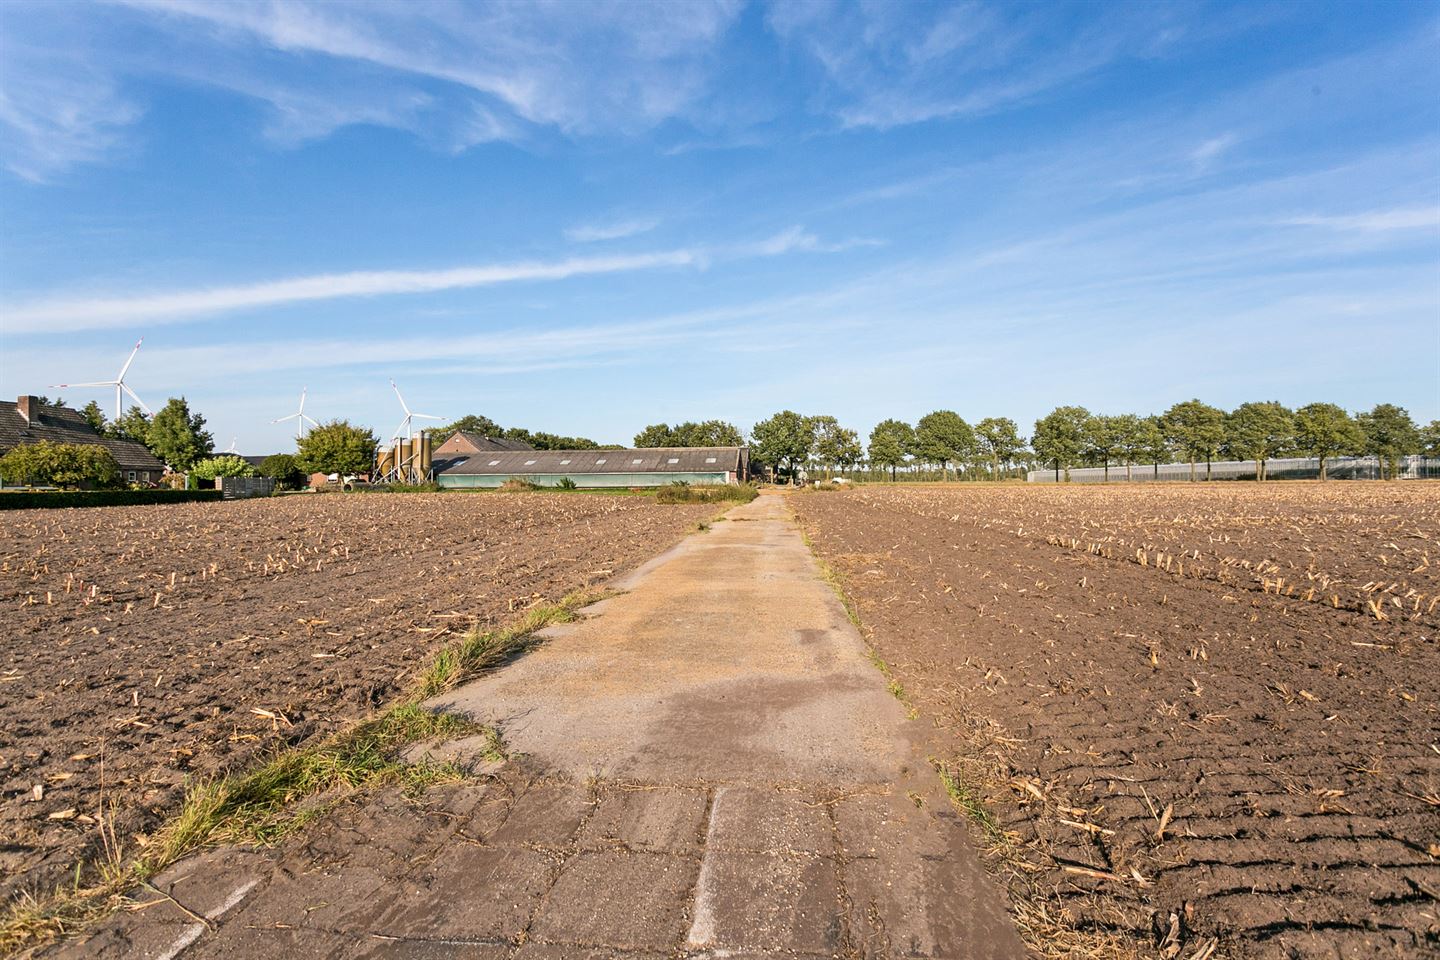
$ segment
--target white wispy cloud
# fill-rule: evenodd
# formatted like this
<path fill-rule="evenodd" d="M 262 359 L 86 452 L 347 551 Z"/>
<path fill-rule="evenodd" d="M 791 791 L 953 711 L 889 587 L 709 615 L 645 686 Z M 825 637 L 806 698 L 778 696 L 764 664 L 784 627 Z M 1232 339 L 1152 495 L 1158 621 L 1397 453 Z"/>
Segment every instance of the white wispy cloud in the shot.
<path fill-rule="evenodd" d="M 659 218 L 632 218 L 627 219 L 576 225 L 565 230 L 564 235 L 567 240 L 578 243 L 586 243 L 622 239 L 654 230 L 660 223 Z"/>
<path fill-rule="evenodd" d="M 526 281 L 559 280 L 571 277 L 693 265 L 700 261 L 695 251 L 684 249 L 627 256 L 574 258 L 557 261 L 471 266 L 437 270 L 364 271 L 319 275 L 248 284 L 129 296 L 115 296 L 39 301 L 0 311 L 0 321 L 10 333 L 59 332 L 125 326 L 143 318 L 148 323 L 171 323 L 227 311 L 344 298 L 433 292 Z"/>
<path fill-rule="evenodd" d="M 45 299 L 0 308 L 0 323 L 8 333 L 58 333 L 129 326 L 142 319 L 146 324 L 178 323 L 232 311 L 350 298 L 429 293 L 521 282 L 558 281 L 570 278 L 680 267 L 707 268 L 712 261 L 778 256 L 794 252 L 835 253 L 861 246 L 878 245 L 878 241 L 858 238 L 829 244 L 798 225 L 758 241 L 684 248 L 629 255 L 575 257 L 552 261 L 531 261 L 425 270 L 354 271 L 195 289 L 137 294 Z"/>
<path fill-rule="evenodd" d="M 1440 206 L 1434 207 L 1414 207 L 1368 211 L 1356 214 L 1336 215 L 1311 215 L 1289 218 L 1280 222 L 1284 225 L 1322 227 L 1335 230 L 1368 233 L 1375 233 L 1440 227 Z"/>

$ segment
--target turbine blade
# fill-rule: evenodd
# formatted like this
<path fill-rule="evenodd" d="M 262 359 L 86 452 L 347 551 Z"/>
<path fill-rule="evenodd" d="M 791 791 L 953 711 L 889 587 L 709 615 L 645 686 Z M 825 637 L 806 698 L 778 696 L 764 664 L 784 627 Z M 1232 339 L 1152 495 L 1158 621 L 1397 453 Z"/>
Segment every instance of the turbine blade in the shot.
<path fill-rule="evenodd" d="M 122 383 L 116 384 L 121 387 L 147 415 L 153 413 L 148 407 L 129 386 Z"/>
<path fill-rule="evenodd" d="M 63 388 L 90 387 L 112 387 L 117 385 L 115 381 L 109 381 L 105 382 L 89 382 L 83 383 L 53 384 L 49 386 Z"/>
<path fill-rule="evenodd" d="M 302 391 L 298 413 L 303 415 L 306 397 L 307 388 L 302 386 Z"/>
<path fill-rule="evenodd" d="M 407 416 L 407 420 L 411 416 L 411 412 L 403 398 L 395 381 L 391 379 L 391 384 L 401 405 Z"/>
<path fill-rule="evenodd" d="M 271 420 L 271 423 L 280 423 L 296 418 L 300 414 L 292 414 L 287 416 Z"/>
<path fill-rule="evenodd" d="M 116 381 L 123 381 L 124 377 L 134 360 L 143 342 L 143 337 L 136 344 L 131 354 L 125 363 Z"/>
<path fill-rule="evenodd" d="M 318 427 L 319 425 L 318 421 L 313 418 L 306 415 L 302 415 L 303 420 L 307 421 L 313 425 Z"/>
<path fill-rule="evenodd" d="M 411 415 L 415 418 L 429 419 L 438 421 L 444 419 L 444 418 L 436 416 L 416 413 Z"/>

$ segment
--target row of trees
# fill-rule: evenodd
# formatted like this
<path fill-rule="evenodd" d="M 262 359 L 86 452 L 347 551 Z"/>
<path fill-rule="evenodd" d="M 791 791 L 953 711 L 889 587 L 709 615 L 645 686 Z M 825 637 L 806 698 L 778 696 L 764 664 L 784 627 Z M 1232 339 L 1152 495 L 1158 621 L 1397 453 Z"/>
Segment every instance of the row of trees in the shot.
<path fill-rule="evenodd" d="M 1208 480 L 1214 459 L 1250 460 L 1256 462 L 1256 480 L 1266 479 L 1268 460 L 1294 455 L 1318 458 L 1321 479 L 1325 479 L 1329 460 L 1339 456 L 1364 455 L 1377 457 L 1384 478 L 1396 476 L 1400 459 L 1414 453 L 1440 457 L 1440 421 L 1419 428 L 1404 408 L 1385 403 L 1354 416 L 1333 403 L 1312 403 L 1292 411 L 1276 401 L 1249 402 L 1228 412 L 1195 399 L 1175 404 L 1163 414 L 1152 416 L 1094 414 L 1080 406 L 1061 406 L 1037 422 L 1032 443 L 1035 459 L 1054 468 L 1057 478 L 1075 465 L 1101 466 L 1124 465 L 1128 477 L 1134 464 L 1153 464 L 1189 462 L 1191 479 L 1196 479 L 1198 462 L 1204 461 Z"/>
<path fill-rule="evenodd" d="M 845 428 L 832 416 L 806 416 L 787 409 L 756 424 L 749 435 L 753 459 L 792 476 L 804 467 L 848 471 L 863 463 L 888 471 L 893 480 L 901 468 L 924 466 L 936 469 L 942 478 L 961 475 L 998 477 L 1016 465 L 1044 464 L 1055 468 L 1057 478 L 1077 466 L 1124 467 L 1128 480 L 1136 463 L 1155 465 L 1189 461 L 1193 480 L 1203 460 L 1208 480 L 1215 459 L 1254 460 L 1257 479 L 1265 479 L 1268 461 L 1291 454 L 1319 458 L 1322 480 L 1329 460 L 1341 455 L 1369 455 L 1380 460 L 1383 476 L 1395 477 L 1401 458 L 1413 454 L 1440 456 L 1440 421 L 1420 428 L 1403 408 L 1387 403 L 1353 416 L 1335 404 L 1313 403 L 1292 411 L 1274 400 L 1246 403 L 1229 412 L 1197 400 L 1185 401 L 1156 416 L 1094 414 L 1080 406 L 1061 406 L 1037 422 L 1029 441 L 1010 418 L 990 417 L 972 425 L 952 410 L 937 410 L 922 417 L 914 424 L 891 418 L 876 425 L 863 448 L 857 432 Z M 739 443 L 740 432 L 721 420 L 701 424 L 655 425 L 636 437 L 637 445 L 700 446 Z"/>

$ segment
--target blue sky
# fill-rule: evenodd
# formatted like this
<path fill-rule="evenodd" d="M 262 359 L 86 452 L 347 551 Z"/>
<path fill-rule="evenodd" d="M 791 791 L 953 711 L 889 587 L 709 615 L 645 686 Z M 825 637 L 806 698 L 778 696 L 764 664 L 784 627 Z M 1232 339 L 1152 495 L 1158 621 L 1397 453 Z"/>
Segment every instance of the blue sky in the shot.
<path fill-rule="evenodd" d="M 1024 429 L 1058 403 L 1148 414 L 1194 395 L 1227 408 L 1252 399 L 1404 404 L 1422 422 L 1440 417 L 1440 7 L 1435 4 L 832 4 L 817 3 L 325 4 L 120 1 L 0 5 L 0 394 L 57 393 L 48 383 L 111 378 L 139 336 L 146 341 L 126 381 L 153 407 L 182 393 L 210 420 L 218 445 L 255 453 L 289 448 L 287 426 L 271 426 L 308 386 L 307 413 L 362 421 L 388 437 L 401 415 L 387 381 L 397 379 L 414 409 L 448 418 L 480 412 L 502 423 L 623 443 L 648 422 L 721 417 L 745 426 L 783 407 L 832 415 L 866 433 L 877 420 L 949 407 L 971 420 L 1010 415 Z M 73 389 L 65 399 L 113 406 L 113 393 Z"/>

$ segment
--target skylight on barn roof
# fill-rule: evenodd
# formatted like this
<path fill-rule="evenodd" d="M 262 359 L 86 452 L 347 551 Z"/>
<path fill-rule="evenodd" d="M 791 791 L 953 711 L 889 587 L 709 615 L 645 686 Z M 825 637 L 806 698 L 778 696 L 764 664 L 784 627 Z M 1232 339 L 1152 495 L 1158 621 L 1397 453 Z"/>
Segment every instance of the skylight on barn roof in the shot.
<path fill-rule="evenodd" d="M 712 464 L 717 462 L 717 458 L 713 457 L 709 457 L 704 461 L 708 464 Z"/>
<path fill-rule="evenodd" d="M 667 461 L 668 464 L 679 464 L 679 458 L 669 458 Z"/>
<path fill-rule="evenodd" d="M 567 465 L 571 463 L 571 459 L 563 459 L 559 461 L 561 465 Z"/>
<path fill-rule="evenodd" d="M 595 461 L 597 465 L 605 464 L 608 460 L 605 458 L 600 458 Z"/>
<path fill-rule="evenodd" d="M 636 465 L 640 464 L 644 461 L 643 460 L 639 458 L 637 458 L 632 460 L 632 464 Z"/>
<path fill-rule="evenodd" d="M 490 466 L 494 466 L 499 464 L 500 462 L 498 459 L 496 460 L 491 460 L 489 463 Z"/>
<path fill-rule="evenodd" d="M 525 461 L 525 465 L 534 465 L 537 461 L 533 459 Z"/>

